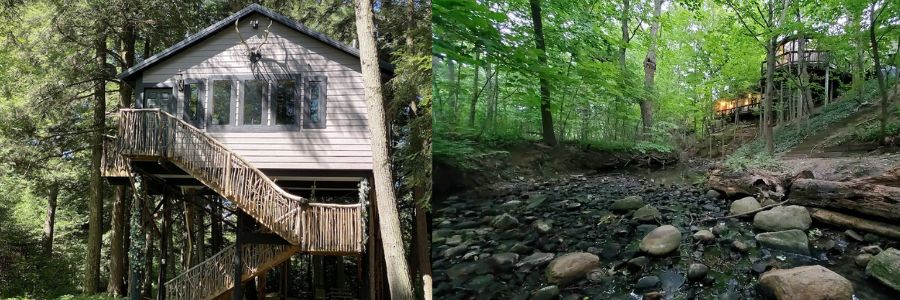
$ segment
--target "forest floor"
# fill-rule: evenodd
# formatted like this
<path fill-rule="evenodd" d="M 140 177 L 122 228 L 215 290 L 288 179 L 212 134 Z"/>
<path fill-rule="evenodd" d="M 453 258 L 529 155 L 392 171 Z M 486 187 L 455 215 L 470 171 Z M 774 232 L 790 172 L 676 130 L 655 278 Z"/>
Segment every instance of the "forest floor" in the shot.
<path fill-rule="evenodd" d="M 868 276 L 857 260 L 878 245 L 882 249 L 900 248 L 900 241 L 814 223 L 805 232 L 809 240 L 808 255 L 773 249 L 759 242 L 752 218 L 730 218 L 712 222 L 699 221 L 728 215 L 733 201 L 705 188 L 707 172 L 718 165 L 716 160 L 698 159 L 680 162 L 676 167 L 660 168 L 652 160 L 585 150 L 550 150 L 543 147 L 524 146 L 509 151 L 505 159 L 489 160 L 482 170 L 456 174 L 471 181 L 448 190 L 444 197 L 436 197 L 434 207 L 433 265 L 436 279 L 435 296 L 442 299 L 639 299 L 657 299 L 665 295 L 680 299 L 764 299 L 758 286 L 760 274 L 768 270 L 811 265 L 824 266 L 852 282 L 856 299 L 894 299 L 894 291 Z M 781 158 L 782 167 L 791 170 L 810 170 L 817 179 L 841 181 L 879 174 L 900 162 L 900 154 L 845 151 L 838 156 L 794 155 Z M 655 257 L 639 249 L 644 236 L 664 225 L 671 225 L 678 229 L 675 251 Z M 703 243 L 693 235 L 702 230 L 712 231 L 713 239 Z M 550 262 L 567 259 L 570 267 L 561 271 Z"/>

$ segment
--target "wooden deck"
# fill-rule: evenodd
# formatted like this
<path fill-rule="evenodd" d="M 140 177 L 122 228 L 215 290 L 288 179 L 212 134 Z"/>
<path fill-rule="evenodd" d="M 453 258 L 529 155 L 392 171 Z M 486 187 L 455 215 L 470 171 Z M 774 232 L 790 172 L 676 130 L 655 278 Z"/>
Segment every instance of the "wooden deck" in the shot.
<path fill-rule="evenodd" d="M 122 156 L 128 159 L 166 159 L 234 203 L 242 210 L 270 230 L 307 253 L 334 255 L 356 255 L 362 252 L 365 243 L 363 209 L 361 204 L 343 204 L 313 203 L 304 198 L 293 195 L 283 190 L 260 171 L 202 131 L 168 113 L 155 109 L 121 109 L 120 113 L 118 147 Z"/>

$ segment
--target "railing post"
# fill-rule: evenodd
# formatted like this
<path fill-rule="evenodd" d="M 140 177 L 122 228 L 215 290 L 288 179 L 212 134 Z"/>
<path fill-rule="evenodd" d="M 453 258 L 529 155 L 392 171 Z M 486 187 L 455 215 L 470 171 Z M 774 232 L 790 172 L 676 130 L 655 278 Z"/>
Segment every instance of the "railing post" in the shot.
<path fill-rule="evenodd" d="M 233 164 L 232 161 L 232 155 L 230 151 L 226 152 L 224 173 L 224 182 L 222 188 L 226 198 L 231 196 L 232 194 L 230 189 L 231 185 L 231 169 Z"/>

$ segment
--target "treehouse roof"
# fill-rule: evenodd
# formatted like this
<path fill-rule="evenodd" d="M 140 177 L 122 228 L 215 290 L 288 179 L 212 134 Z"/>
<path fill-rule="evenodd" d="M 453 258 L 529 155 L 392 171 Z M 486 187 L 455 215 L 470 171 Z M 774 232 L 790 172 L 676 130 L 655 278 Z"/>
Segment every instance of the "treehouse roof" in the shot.
<path fill-rule="evenodd" d="M 335 40 L 323 34 L 313 30 L 285 16 L 254 3 L 241 10 L 198 32 L 162 51 L 144 60 L 121 73 L 117 77 L 121 79 L 130 79 L 139 74 L 144 70 L 161 62 L 203 41 L 217 33 L 234 25 L 235 21 L 241 20 L 250 16 L 254 13 L 260 14 L 289 28 L 318 40 L 328 45 L 353 56 L 359 58 L 359 50 L 350 46 Z M 380 68 L 383 73 L 393 74 L 393 66 L 386 62 L 380 60 Z"/>

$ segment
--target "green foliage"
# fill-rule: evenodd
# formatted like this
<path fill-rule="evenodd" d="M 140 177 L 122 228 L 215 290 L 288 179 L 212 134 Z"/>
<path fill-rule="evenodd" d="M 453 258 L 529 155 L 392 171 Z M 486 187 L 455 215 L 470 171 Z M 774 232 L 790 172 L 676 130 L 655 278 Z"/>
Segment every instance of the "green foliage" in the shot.
<path fill-rule="evenodd" d="M 871 120 L 856 127 L 853 132 L 853 136 L 855 140 L 863 142 L 880 142 L 880 121 L 876 120 Z M 891 136 L 900 134 L 900 123 L 894 121 L 886 123 L 886 132 L 887 136 Z"/>
<path fill-rule="evenodd" d="M 439 163 L 450 165 L 465 171 L 480 170 L 483 160 L 490 157 L 506 155 L 508 152 L 500 150 L 496 150 L 494 147 L 507 144 L 508 140 L 485 140 L 480 138 L 477 132 L 465 130 L 459 131 L 452 131 L 436 130 L 437 136 L 433 142 L 432 150 L 434 159 Z M 441 125 L 436 124 L 437 130 Z"/>

